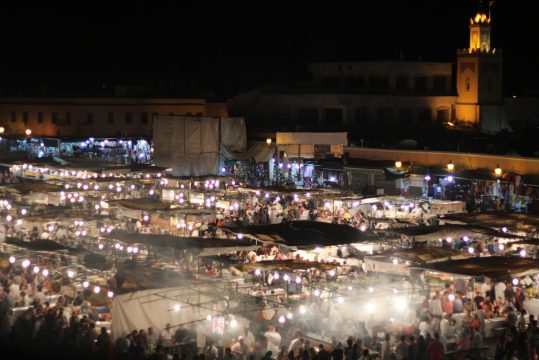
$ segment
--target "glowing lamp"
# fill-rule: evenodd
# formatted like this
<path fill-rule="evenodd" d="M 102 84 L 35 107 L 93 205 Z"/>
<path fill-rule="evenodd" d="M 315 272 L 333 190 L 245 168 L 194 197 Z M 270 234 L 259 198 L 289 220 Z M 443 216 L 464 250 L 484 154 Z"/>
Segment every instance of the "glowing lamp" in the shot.
<path fill-rule="evenodd" d="M 426 175 L 424 178 L 425 181 L 430 181 L 431 179 L 430 175 Z"/>
<path fill-rule="evenodd" d="M 494 171 L 496 176 L 501 176 L 502 174 L 502 170 L 499 165 L 500 164 L 498 164 Z"/>
<path fill-rule="evenodd" d="M 12 216 L 11 215 L 7 215 L 6 217 L 6 221 L 10 222 L 12 220 Z"/>
<path fill-rule="evenodd" d="M 392 261 L 393 266 L 394 265 L 398 265 L 398 259 L 394 258 Z"/>
<path fill-rule="evenodd" d="M 302 279 L 301 281 L 301 277 L 298 276 L 298 278 L 297 276 L 295 280 L 297 284 L 301 283 Z"/>
<path fill-rule="evenodd" d="M 503 233 L 506 233 L 508 231 L 507 227 L 502 227 L 502 229 L 501 229 Z"/>
<path fill-rule="evenodd" d="M 133 249 L 133 253 L 137 254 L 139 251 L 138 247 L 134 247 Z"/>
<path fill-rule="evenodd" d="M 521 257 L 525 257 L 526 256 L 526 252 L 523 248 L 523 250 L 521 250 L 519 254 L 520 254 Z"/>
<path fill-rule="evenodd" d="M 455 295 L 454 294 L 450 294 L 449 293 L 448 298 L 450 301 L 454 301 L 455 299 Z"/>
<path fill-rule="evenodd" d="M 278 320 L 280 324 L 281 323 L 284 323 L 286 320 L 284 316 L 280 316 Z"/>
<path fill-rule="evenodd" d="M 67 274 L 69 278 L 73 278 L 75 274 L 74 271 L 70 270 L 69 271 L 68 269 Z"/>
<path fill-rule="evenodd" d="M 306 310 L 305 305 L 304 307 L 303 305 L 299 307 L 299 311 L 301 314 L 305 314 L 306 312 Z"/>
<path fill-rule="evenodd" d="M 243 235 L 244 234 L 240 233 L 238 235 L 237 233 L 237 237 L 239 240 L 243 239 Z"/>
<path fill-rule="evenodd" d="M 88 281 L 84 281 L 82 284 L 83 288 L 88 288 L 89 286 L 89 282 Z"/>
<path fill-rule="evenodd" d="M 293 318 L 293 314 L 290 312 L 288 312 L 286 316 L 288 320 L 289 319 L 292 320 Z"/>
<path fill-rule="evenodd" d="M 45 268 L 42 272 L 43 276 L 47 277 L 49 275 L 49 271 L 46 269 Z"/>
<path fill-rule="evenodd" d="M 450 160 L 448 164 L 447 163 L 447 168 L 451 173 L 454 169 L 454 165 L 451 160 Z"/>
<path fill-rule="evenodd" d="M 212 317 L 211 315 L 207 315 L 206 318 L 206 320 L 211 321 Z"/>
<path fill-rule="evenodd" d="M 278 273 L 274 273 L 273 276 L 274 279 L 277 280 L 281 277 L 280 276 Z"/>
<path fill-rule="evenodd" d="M 500 249 L 498 250 L 504 250 L 504 245 L 503 244 L 499 244 L 498 248 Z"/>
<path fill-rule="evenodd" d="M 399 169 L 402 167 L 402 162 L 397 160 L 396 162 L 395 160 L 395 166 L 398 170 Z"/>
<path fill-rule="evenodd" d="M 272 139 L 271 138 L 267 138 L 266 141 L 267 145 L 270 145 L 272 143 Z"/>
<path fill-rule="evenodd" d="M 342 297 L 338 297 L 337 300 L 337 302 L 341 304 L 344 303 L 344 298 Z"/>
<path fill-rule="evenodd" d="M 237 327 L 238 323 L 237 320 L 233 319 L 230 321 L 230 326 L 233 328 Z"/>
<path fill-rule="evenodd" d="M 30 264 L 30 261 L 27 259 L 25 259 L 22 263 L 23 268 L 27 268 Z"/>
<path fill-rule="evenodd" d="M 108 291 L 107 295 L 110 299 L 111 298 L 115 295 L 114 294 L 112 291 Z"/>
<path fill-rule="evenodd" d="M 38 273 L 40 272 L 40 268 L 38 266 L 34 266 L 33 271 L 33 272 L 37 274 Z"/>
<path fill-rule="evenodd" d="M 373 287 L 369 287 L 368 290 L 369 293 L 373 293 L 374 292 L 374 288 Z"/>
<path fill-rule="evenodd" d="M 9 262 L 12 264 L 14 264 L 16 260 L 16 258 L 14 256 L 10 256 L 9 258 Z"/>
<path fill-rule="evenodd" d="M 261 270 L 259 269 L 255 269 L 255 272 L 254 272 L 256 276 L 260 276 L 261 274 Z"/>
<path fill-rule="evenodd" d="M 29 136 L 32 134 L 32 130 L 30 129 L 26 129 L 25 132 L 26 135 Z"/>
<path fill-rule="evenodd" d="M 3 134 L 5 132 L 5 128 L 0 126 L 0 134 Z"/>
<path fill-rule="evenodd" d="M 329 271 L 329 275 L 332 277 L 336 275 L 335 269 L 334 271 L 333 269 Z"/>
<path fill-rule="evenodd" d="M 512 280 L 512 284 L 515 286 L 518 285 L 519 281 L 517 278 L 515 278 Z"/>
<path fill-rule="evenodd" d="M 468 250 L 469 254 L 474 254 L 474 248 L 473 247 L 469 247 Z"/>
<path fill-rule="evenodd" d="M 22 209 L 21 212 L 22 215 L 26 215 L 27 214 L 27 210 L 26 209 Z"/>
<path fill-rule="evenodd" d="M 95 286 L 93 290 L 95 294 L 99 294 L 101 289 L 100 288 L 99 286 Z"/>
<path fill-rule="evenodd" d="M 314 295 L 318 297 L 319 295 L 320 297 L 320 290 L 319 289 L 315 289 L 314 291 Z"/>
<path fill-rule="evenodd" d="M 288 274 L 286 274 L 283 276 L 283 280 L 288 281 L 290 278 Z"/>

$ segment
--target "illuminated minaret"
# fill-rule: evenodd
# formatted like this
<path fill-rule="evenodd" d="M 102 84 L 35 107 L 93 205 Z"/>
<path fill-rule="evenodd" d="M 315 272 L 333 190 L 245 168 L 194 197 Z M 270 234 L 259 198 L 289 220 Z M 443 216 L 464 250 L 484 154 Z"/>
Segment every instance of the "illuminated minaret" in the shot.
<path fill-rule="evenodd" d="M 501 110 L 492 110 L 503 102 L 502 91 L 502 55 L 500 49 L 496 49 L 491 46 L 491 18 L 490 9 L 488 15 L 484 12 L 480 11 L 470 19 L 469 32 L 469 48 L 457 50 L 457 66 L 456 70 L 457 88 L 457 99 L 455 116 L 457 121 L 470 123 L 482 129 L 490 123 L 489 128 L 495 121 L 501 121 Z M 493 2 L 491 0 L 489 8 Z"/>

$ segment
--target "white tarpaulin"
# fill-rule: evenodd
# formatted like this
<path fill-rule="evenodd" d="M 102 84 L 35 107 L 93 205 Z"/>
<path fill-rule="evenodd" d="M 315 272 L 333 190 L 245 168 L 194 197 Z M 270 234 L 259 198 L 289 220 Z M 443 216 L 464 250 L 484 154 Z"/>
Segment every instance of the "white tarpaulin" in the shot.
<path fill-rule="evenodd" d="M 111 311 L 112 319 L 112 334 L 113 340 L 126 335 L 136 329 L 146 329 L 151 326 L 159 334 L 165 327 L 167 323 L 174 327 L 173 332 L 177 329 L 177 325 L 188 323 L 199 320 L 204 321 L 208 315 L 213 315 L 225 309 L 216 308 L 212 311 L 206 309 L 213 306 L 208 303 L 213 298 L 207 295 L 215 292 L 215 287 L 203 287 L 195 289 L 177 287 L 175 288 L 163 288 L 139 291 L 117 296 L 113 300 Z M 205 303 L 204 309 L 197 306 Z M 214 306 L 219 306 L 216 301 Z"/>
<path fill-rule="evenodd" d="M 173 175 L 180 176 L 191 176 L 218 175 L 221 144 L 230 151 L 244 152 L 246 145 L 246 134 L 244 118 L 220 118 L 173 116 L 157 116 L 154 121 L 153 129 L 154 157 L 156 165 L 172 168 Z"/>
<path fill-rule="evenodd" d="M 229 151 L 238 153 L 245 152 L 247 143 L 246 139 L 245 122 L 244 118 L 221 118 L 221 144 L 225 146 Z"/>

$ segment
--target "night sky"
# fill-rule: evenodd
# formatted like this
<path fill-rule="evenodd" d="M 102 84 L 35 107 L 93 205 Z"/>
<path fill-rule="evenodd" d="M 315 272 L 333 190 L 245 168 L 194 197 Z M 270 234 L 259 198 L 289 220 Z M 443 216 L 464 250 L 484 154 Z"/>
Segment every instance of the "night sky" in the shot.
<path fill-rule="evenodd" d="M 321 6 L 314 2 L 204 2 L 131 0 L 97 1 L 73 2 L 67 7 L 48 2 L 35 4 L 19 1 L 4 5 L 0 30 L 2 47 L 0 83 L 4 95 L 51 95 L 108 94 L 114 85 L 151 85 L 160 95 L 197 96 L 220 99 L 235 95 L 239 91 L 270 83 L 279 84 L 307 79 L 306 64 L 313 61 L 396 60 L 402 50 L 406 59 L 415 60 L 420 56 L 425 60 L 454 62 L 456 49 L 468 46 L 468 19 L 476 12 L 478 0 L 448 0 L 325 2 Z M 536 50 L 539 31 L 532 18 L 537 15 L 537 5 L 528 0 L 497 0 L 493 8 L 493 45 L 504 50 L 505 92 L 511 94 L 539 88 L 539 56 Z"/>

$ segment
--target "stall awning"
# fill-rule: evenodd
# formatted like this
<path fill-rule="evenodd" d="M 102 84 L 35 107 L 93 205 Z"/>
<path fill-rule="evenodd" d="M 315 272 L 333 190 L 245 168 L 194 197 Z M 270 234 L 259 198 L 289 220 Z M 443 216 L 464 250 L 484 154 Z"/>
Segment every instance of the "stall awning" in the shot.
<path fill-rule="evenodd" d="M 518 257 L 512 257 L 492 256 L 490 257 L 476 257 L 460 260 L 452 260 L 441 262 L 427 263 L 419 266 L 420 269 L 459 275 L 478 277 L 485 276 L 491 279 L 502 279 L 527 275 L 539 272 L 539 261 L 534 259 Z"/>

